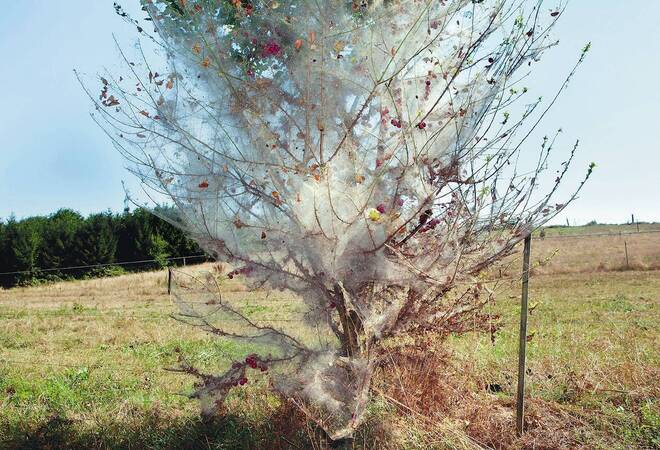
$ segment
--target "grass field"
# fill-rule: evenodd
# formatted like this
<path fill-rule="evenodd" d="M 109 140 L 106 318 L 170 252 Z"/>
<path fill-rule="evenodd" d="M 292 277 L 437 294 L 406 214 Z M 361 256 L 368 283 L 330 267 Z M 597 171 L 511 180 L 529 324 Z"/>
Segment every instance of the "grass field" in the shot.
<path fill-rule="evenodd" d="M 658 357 L 660 320 L 660 233 L 555 239 L 562 229 L 550 229 L 543 240 L 534 239 L 535 266 L 531 283 L 530 341 L 528 345 L 528 434 L 521 439 L 514 438 L 514 401 L 517 354 L 519 283 L 502 281 L 495 285 L 499 300 L 493 311 L 503 315 L 504 325 L 492 344 L 490 336 L 472 334 L 451 338 L 434 349 L 438 357 L 414 370 L 409 366 L 395 364 L 376 379 L 368 421 L 355 440 L 358 448 L 657 448 L 660 444 L 660 362 Z M 323 442 L 286 402 L 269 394 L 264 380 L 251 383 L 230 395 L 226 416 L 208 424 L 200 420 L 196 404 L 182 395 L 191 390 L 192 378 L 163 370 L 176 365 L 176 348 L 195 364 L 209 370 L 220 369 L 251 350 L 210 336 L 168 317 L 177 310 L 166 293 L 166 272 L 149 273 L 0 291 L 0 448 L 323 448 Z M 223 295 L 239 303 L 256 318 L 273 320 L 283 327 L 293 327 L 302 305 L 287 293 L 246 292 L 237 280 L 223 286 Z M 515 273 L 518 262 L 515 256 L 502 271 L 503 280 Z M 621 247 L 625 240 L 629 251 L 628 265 Z M 605 232 L 588 227 L 581 232 Z"/>

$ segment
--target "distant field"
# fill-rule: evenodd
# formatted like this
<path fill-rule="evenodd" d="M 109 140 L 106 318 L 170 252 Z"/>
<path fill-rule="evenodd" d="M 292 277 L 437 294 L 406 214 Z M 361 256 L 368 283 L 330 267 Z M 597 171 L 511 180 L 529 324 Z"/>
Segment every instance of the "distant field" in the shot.
<path fill-rule="evenodd" d="M 640 224 L 640 232 L 636 233 L 636 225 L 598 225 L 578 227 L 555 227 L 546 229 L 545 237 L 541 238 L 537 231 L 532 242 L 532 274 L 559 274 L 638 270 L 660 270 L 660 224 Z M 517 254 L 503 263 L 503 273 L 511 276 L 519 273 L 521 264 L 521 255 Z"/>
<path fill-rule="evenodd" d="M 387 391 L 386 375 L 376 382 L 370 420 L 356 442 L 360 448 L 468 448 L 510 446 L 557 448 L 652 448 L 660 445 L 660 362 L 658 357 L 660 322 L 660 232 L 625 236 L 634 264 L 631 271 L 622 266 L 619 236 L 553 239 L 549 230 L 544 240 L 533 240 L 536 267 L 532 278 L 529 355 L 529 436 L 517 442 L 512 436 L 517 348 L 518 283 L 504 280 L 515 275 L 519 262 L 515 256 L 503 270 L 503 280 L 495 285 L 499 301 L 492 311 L 502 314 L 505 324 L 492 345 L 489 335 L 468 335 L 450 339 L 443 348 L 455 354 L 438 380 L 438 405 L 419 403 L 428 397 L 407 385 L 410 404 L 395 403 Z M 175 309 L 166 292 L 166 271 L 119 277 L 0 291 L 0 448 L 310 448 L 315 438 L 311 429 L 291 427 L 287 406 L 268 394 L 264 382 L 255 382 L 231 395 L 225 420 L 211 424 L 201 423 L 196 404 L 179 394 L 190 391 L 193 379 L 163 370 L 176 364 L 175 348 L 203 369 L 218 370 L 252 349 L 216 339 L 168 317 Z M 245 292 L 239 281 L 223 284 L 223 295 L 242 306 L 252 317 L 303 333 L 293 320 L 303 311 L 299 300 L 285 293 Z M 559 252 L 547 262 L 544 255 Z M 192 270 L 210 269 L 209 264 Z"/>
<path fill-rule="evenodd" d="M 611 233 L 613 234 L 638 232 L 647 232 L 651 231 L 656 232 L 660 232 L 660 223 L 642 223 L 638 224 L 598 224 L 582 226 L 554 226 L 546 227 L 545 230 L 547 236 L 556 236 L 579 235 L 602 233 Z"/>

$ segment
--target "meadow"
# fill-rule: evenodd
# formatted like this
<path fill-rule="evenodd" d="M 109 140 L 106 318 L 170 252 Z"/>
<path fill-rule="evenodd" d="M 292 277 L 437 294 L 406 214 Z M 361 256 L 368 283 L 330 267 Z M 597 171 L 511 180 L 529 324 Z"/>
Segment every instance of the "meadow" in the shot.
<path fill-rule="evenodd" d="M 629 226 L 598 229 L 591 227 L 552 228 L 533 240 L 533 267 L 530 285 L 530 305 L 526 433 L 521 439 L 515 436 L 515 398 L 517 363 L 520 255 L 515 255 L 488 276 L 499 297 L 491 311 L 502 315 L 502 328 L 494 335 L 468 334 L 441 341 L 429 336 L 424 346 L 393 341 L 393 353 L 375 380 L 368 419 L 354 441 L 355 448 L 658 448 L 660 444 L 660 363 L 657 350 L 660 325 L 660 232 L 637 233 Z M 265 379 L 254 380 L 231 394 L 223 416 L 211 421 L 200 418 L 197 404 L 186 397 L 194 381 L 191 377 L 165 370 L 176 366 L 178 354 L 207 371 L 220 370 L 252 349 L 210 336 L 169 316 L 178 310 L 168 295 L 166 270 L 101 279 L 67 282 L 0 291 L 0 448 L 326 448 L 331 444 L 285 400 L 270 394 Z M 285 292 L 247 292 L 238 278 L 222 284 L 223 296 L 239 304 L 256 320 L 267 320 L 284 328 L 295 329 L 302 306 L 297 298 Z M 186 268 L 190 271 L 214 270 L 211 264 Z M 659 225 L 642 225 L 642 231 L 660 230 Z"/>

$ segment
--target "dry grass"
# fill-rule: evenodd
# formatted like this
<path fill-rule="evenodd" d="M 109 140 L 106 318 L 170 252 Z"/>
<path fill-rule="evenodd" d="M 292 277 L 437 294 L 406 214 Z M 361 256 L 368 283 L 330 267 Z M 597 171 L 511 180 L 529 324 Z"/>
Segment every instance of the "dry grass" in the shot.
<path fill-rule="evenodd" d="M 554 275 L 619 271 L 643 271 L 660 269 L 660 229 L 642 233 L 618 233 L 586 235 L 563 233 L 557 231 L 549 232 L 545 238 L 535 237 L 532 241 L 532 274 Z M 519 277 L 522 254 L 518 252 L 507 259 L 491 271 L 490 277 L 495 278 Z M 593 227 L 585 227 L 581 230 L 587 230 Z M 629 256 L 626 260 L 626 248 Z"/>
<path fill-rule="evenodd" d="M 541 274 L 553 274 L 631 270 L 655 270 L 660 269 L 660 233 L 641 233 L 640 234 L 582 237 L 570 237 L 558 238 L 548 237 L 534 240 L 534 259 L 536 263 L 535 272 Z M 626 260 L 626 246 L 628 254 L 628 260 Z"/>
<path fill-rule="evenodd" d="M 468 335 L 450 339 L 449 345 L 432 352 L 434 336 L 414 346 L 405 346 L 394 352 L 377 385 L 378 389 L 400 407 L 401 412 L 424 418 L 416 423 L 428 432 L 429 443 L 442 442 L 441 448 L 454 446 L 446 442 L 448 437 L 461 433 L 469 439 L 457 448 L 479 446 L 489 448 L 652 448 L 660 443 L 660 406 L 657 401 L 660 391 L 660 366 L 657 352 L 660 327 L 660 271 L 534 276 L 531 282 L 531 304 L 535 307 L 529 322 L 527 385 L 528 401 L 525 436 L 517 440 L 515 433 L 515 397 L 517 366 L 517 341 L 518 285 L 505 287 L 500 293 L 500 301 L 494 311 L 504 315 L 504 325 L 493 344 L 488 336 Z M 440 441 L 437 432 L 438 424 L 444 424 L 452 433 L 445 430 Z"/>
<path fill-rule="evenodd" d="M 394 347 L 390 361 L 377 380 L 367 422 L 354 442 L 357 448 L 650 448 L 660 443 L 660 416 L 658 404 L 660 369 L 657 353 L 659 330 L 660 271 L 652 270 L 660 252 L 658 234 L 628 236 L 629 252 L 640 255 L 645 271 L 612 271 L 620 261 L 618 237 L 534 240 L 535 255 L 560 247 L 560 253 L 546 265 L 536 268 L 531 284 L 531 303 L 535 307 L 530 319 L 527 433 L 521 440 L 514 437 L 513 425 L 517 340 L 518 283 L 498 283 L 499 301 L 492 311 L 503 315 L 504 325 L 493 346 L 488 336 L 468 335 L 437 343 L 431 339 L 414 347 Z M 195 404 L 179 394 L 190 390 L 193 379 L 162 370 L 175 363 L 177 347 L 196 364 L 214 371 L 255 349 L 216 339 L 168 318 L 176 309 L 166 294 L 167 275 L 159 272 L 0 291 L 0 448 L 226 448 L 327 448 L 329 443 L 286 402 L 269 394 L 265 381 L 255 380 L 229 398 L 227 416 L 215 423 L 201 423 Z M 249 292 L 235 279 L 223 286 L 223 295 L 258 319 L 291 317 L 303 310 L 298 299 L 286 293 Z M 610 264 L 608 272 L 583 261 L 588 254 Z M 280 323 L 295 333 L 310 333 L 290 322 Z M 189 270 L 211 270 L 210 264 Z"/>

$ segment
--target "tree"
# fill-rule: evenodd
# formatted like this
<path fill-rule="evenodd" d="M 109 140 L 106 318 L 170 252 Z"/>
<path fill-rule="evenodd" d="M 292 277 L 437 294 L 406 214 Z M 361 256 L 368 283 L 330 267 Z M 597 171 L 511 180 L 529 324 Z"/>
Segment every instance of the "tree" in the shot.
<path fill-rule="evenodd" d="M 10 264 L 8 260 L 9 258 L 9 243 L 6 231 L 7 227 L 4 221 L 0 220 L 0 273 L 10 272 L 11 270 Z M 8 275 L 0 275 L 0 286 L 6 286 L 10 284 L 11 277 Z"/>
<path fill-rule="evenodd" d="M 39 264 L 41 268 L 48 269 L 75 266 L 83 264 L 76 258 L 76 254 L 72 250 L 76 242 L 76 235 L 79 229 L 83 224 L 85 219 L 77 212 L 69 209 L 61 209 L 47 218 L 47 222 L 44 228 L 42 249 Z"/>
<path fill-rule="evenodd" d="M 379 362 L 385 340 L 395 336 L 419 336 L 429 331 L 462 332 L 483 327 L 490 319 L 482 310 L 494 296 L 479 279 L 488 268 L 514 251 L 515 245 L 573 201 L 586 179 L 561 203 L 554 203 L 555 193 L 574 156 L 576 143 L 543 193 L 539 190 L 556 137 L 544 138 L 530 168 L 516 164 L 529 159 L 529 137 L 554 101 L 527 100 L 526 72 L 554 42 L 549 33 L 564 7 L 547 8 L 542 1 L 434 0 L 309 1 L 223 0 L 144 0 L 142 4 L 156 30 L 152 37 L 117 5 L 117 12 L 164 49 L 170 66 L 156 72 L 142 51 L 135 57 L 123 54 L 129 73 L 102 76 L 100 96 L 90 94 L 98 109 L 94 116 L 132 164 L 132 171 L 150 188 L 169 197 L 178 211 L 177 224 L 214 256 L 233 265 L 227 277 L 242 275 L 250 286 L 293 290 L 305 300 L 307 324 L 329 339 L 305 339 L 271 325 L 261 325 L 220 297 L 210 303 L 219 320 L 206 311 L 186 306 L 184 319 L 220 336 L 261 343 L 274 349 L 267 354 L 252 354 L 221 375 L 206 375 L 185 364 L 183 370 L 201 377 L 196 395 L 211 412 L 233 386 L 245 384 L 249 372 L 268 369 L 276 389 L 293 399 L 335 439 L 350 436 L 362 420 L 372 375 Z M 216 282 L 202 282 L 211 295 Z M 557 94 L 561 93 L 576 70 L 572 70 Z"/>
<path fill-rule="evenodd" d="M 175 223 L 179 221 L 179 217 L 177 209 L 166 205 L 160 205 L 153 209 L 156 215 L 151 216 L 153 220 L 155 228 L 162 237 L 166 244 L 163 249 L 163 253 L 166 257 L 171 255 L 180 257 L 202 255 L 202 249 L 198 246 L 196 242 L 188 238 L 182 230 L 172 225 L 172 221 Z M 166 220 L 158 219 L 163 217 L 168 219 Z M 180 263 L 180 260 L 173 262 Z"/>
<path fill-rule="evenodd" d="M 78 230 L 75 236 L 75 245 L 71 248 L 76 256 L 77 264 L 83 266 L 105 264 L 110 264 L 116 261 L 117 244 L 118 240 L 116 236 L 113 224 L 113 216 L 109 213 L 102 213 L 89 216 Z"/>
<path fill-rule="evenodd" d="M 143 209 L 136 209 L 133 213 L 124 215 L 120 217 L 118 227 L 118 238 L 117 259 L 122 262 L 133 261 L 143 261 L 152 259 L 150 250 L 151 242 L 151 236 L 154 232 L 151 224 L 153 216 Z"/>
<path fill-rule="evenodd" d="M 116 216 L 109 212 L 91 215 L 86 218 L 71 209 L 62 209 L 46 217 L 38 216 L 17 220 L 11 216 L 6 223 L 0 220 L 0 273 L 11 272 L 27 272 L 20 274 L 12 273 L 0 276 L 0 285 L 10 287 L 36 278 L 56 280 L 63 276 L 74 277 L 89 274 L 90 270 L 78 266 L 105 265 L 122 262 L 158 261 L 128 265 L 131 270 L 151 269 L 169 264 L 167 257 L 199 255 L 202 251 L 196 243 L 185 236 L 184 232 L 146 210 L 139 208 L 134 212 Z M 177 211 L 171 208 L 154 208 L 159 214 L 172 220 L 177 220 Z"/>
<path fill-rule="evenodd" d="M 7 265 L 14 271 L 27 272 L 23 274 L 17 274 L 13 278 L 14 283 L 28 280 L 38 273 L 38 263 L 42 242 L 42 238 L 43 230 L 46 225 L 46 220 L 41 217 L 33 217 L 18 222 L 11 218 L 5 228 L 7 253 L 5 257 L 7 261 Z"/>

